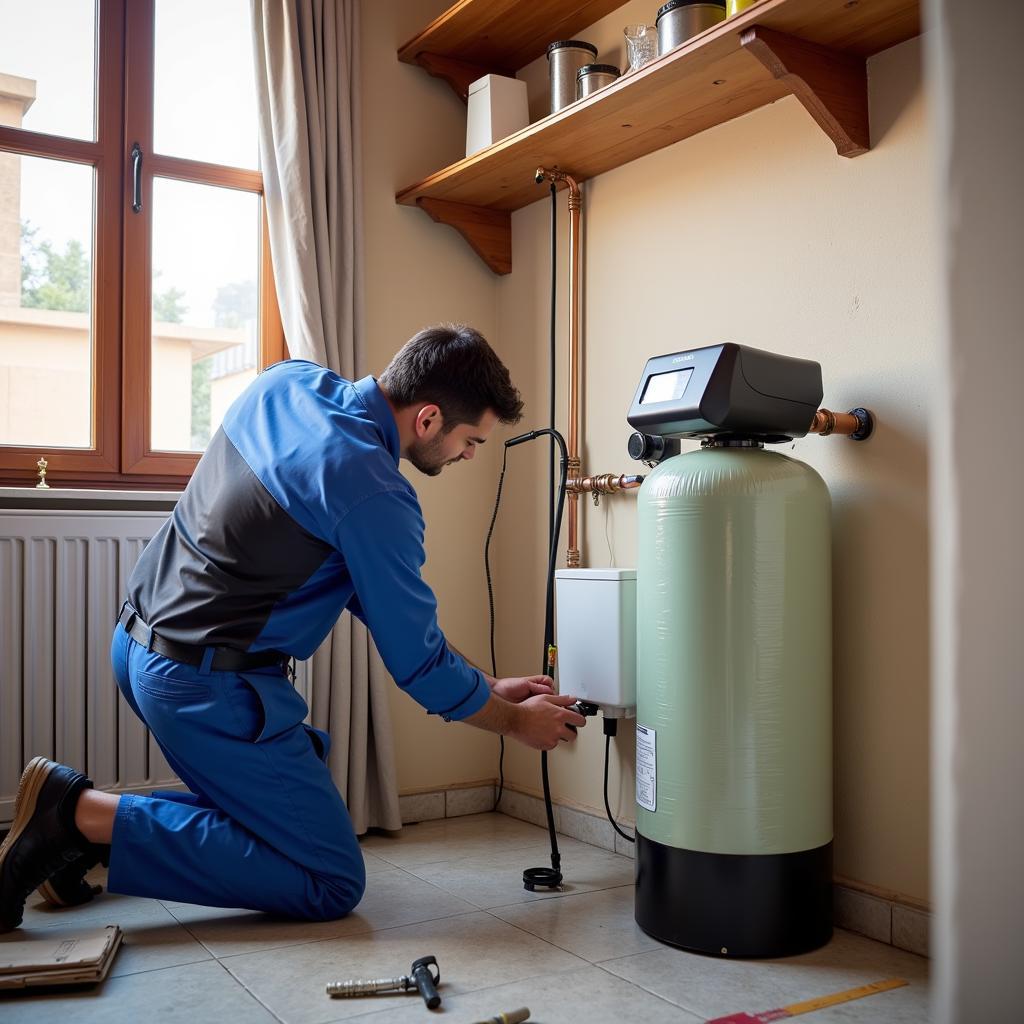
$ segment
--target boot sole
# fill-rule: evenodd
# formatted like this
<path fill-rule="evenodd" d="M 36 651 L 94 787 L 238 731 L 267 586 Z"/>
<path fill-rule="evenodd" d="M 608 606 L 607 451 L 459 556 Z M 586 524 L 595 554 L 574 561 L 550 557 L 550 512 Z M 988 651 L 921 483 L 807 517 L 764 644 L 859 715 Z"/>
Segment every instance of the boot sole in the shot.
<path fill-rule="evenodd" d="M 31 760 L 22 773 L 15 801 L 15 815 L 9 834 L 0 846 L 0 870 L 2 870 L 7 854 L 17 841 L 34 815 L 41 790 L 51 772 L 56 765 L 45 757 L 37 756 Z"/>
<path fill-rule="evenodd" d="M 63 908 L 70 906 L 71 904 L 61 898 L 48 880 L 38 887 L 37 891 L 47 904 L 54 907 Z"/>

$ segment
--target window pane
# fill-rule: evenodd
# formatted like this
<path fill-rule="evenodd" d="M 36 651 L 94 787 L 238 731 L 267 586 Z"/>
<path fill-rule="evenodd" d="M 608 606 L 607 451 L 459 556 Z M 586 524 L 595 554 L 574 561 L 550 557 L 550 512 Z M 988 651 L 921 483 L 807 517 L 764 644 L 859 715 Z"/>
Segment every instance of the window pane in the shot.
<path fill-rule="evenodd" d="M 231 401 L 256 376 L 259 346 L 258 295 L 261 229 L 260 199 L 257 194 L 154 177 L 153 200 L 153 307 L 151 437 L 154 451 L 203 451 Z"/>
<path fill-rule="evenodd" d="M 92 447 L 92 278 L 94 170 L 89 166 L 0 152 L 0 444 L 48 447 Z"/>
<path fill-rule="evenodd" d="M 155 28 L 154 147 L 159 154 L 248 168 L 258 167 L 258 128 L 254 78 L 250 0 L 157 0 Z"/>
<path fill-rule="evenodd" d="M 95 63 L 96 9 L 95 0 L 46 0 L 40 3 L 21 0 L 0 0 L 0 125 L 25 128 L 33 131 L 89 140 L 95 140 Z"/>

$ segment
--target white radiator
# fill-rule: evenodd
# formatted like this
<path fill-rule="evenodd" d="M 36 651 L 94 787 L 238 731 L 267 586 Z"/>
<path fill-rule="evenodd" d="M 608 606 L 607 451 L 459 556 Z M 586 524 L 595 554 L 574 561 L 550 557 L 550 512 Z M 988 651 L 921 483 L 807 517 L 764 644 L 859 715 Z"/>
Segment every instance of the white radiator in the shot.
<path fill-rule="evenodd" d="M 125 595 L 127 577 L 145 545 L 169 513 L 165 511 L 33 511 L 0 509 L 0 828 L 11 821 L 18 782 L 25 763 L 34 755 L 44 755 L 87 772 L 98 788 L 127 792 L 147 792 L 154 788 L 179 788 L 179 784 L 153 738 L 120 696 L 110 665 L 109 650 L 115 618 Z"/>

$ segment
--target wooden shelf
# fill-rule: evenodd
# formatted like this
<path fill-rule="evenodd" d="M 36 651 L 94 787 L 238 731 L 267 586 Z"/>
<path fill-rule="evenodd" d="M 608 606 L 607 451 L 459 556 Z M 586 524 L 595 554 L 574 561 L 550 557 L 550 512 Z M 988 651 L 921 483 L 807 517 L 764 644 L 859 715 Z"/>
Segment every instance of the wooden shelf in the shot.
<path fill-rule="evenodd" d="M 510 75 L 546 52 L 547 45 L 554 40 L 573 38 L 577 33 L 623 5 L 623 0 L 460 0 L 398 50 L 400 61 L 427 66 L 430 58 L 444 58 L 475 66 L 479 74 L 496 73 Z"/>
<path fill-rule="evenodd" d="M 762 0 L 741 14 L 723 22 L 612 85 L 397 193 L 398 204 L 431 206 L 430 216 L 456 227 L 497 274 L 511 270 L 510 243 L 501 238 L 506 215 L 541 198 L 546 191 L 533 182 L 538 165 L 562 169 L 582 181 L 792 94 L 797 97 L 844 157 L 860 155 L 869 149 L 866 57 L 920 33 L 919 0 Z M 545 5 L 526 0 L 501 0 L 492 6 L 505 8 L 507 38 L 514 39 L 519 17 L 530 21 L 537 6 L 578 9 L 589 5 L 564 1 Z M 443 21 L 448 33 L 485 0 L 463 0 L 416 39 L 422 39 Z M 486 242 L 476 238 L 478 223 L 488 232 Z M 497 61 L 517 51 L 493 50 Z M 497 246 L 501 257 L 492 261 L 485 253 Z"/>

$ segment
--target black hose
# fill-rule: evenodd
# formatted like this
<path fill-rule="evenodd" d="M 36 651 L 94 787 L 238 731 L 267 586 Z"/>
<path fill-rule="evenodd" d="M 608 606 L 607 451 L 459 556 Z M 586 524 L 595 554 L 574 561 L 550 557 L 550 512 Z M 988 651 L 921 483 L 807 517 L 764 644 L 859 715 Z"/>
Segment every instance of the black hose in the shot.
<path fill-rule="evenodd" d="M 504 447 L 503 463 L 497 489 L 494 507 L 485 542 L 484 559 L 488 593 L 489 609 L 489 630 L 492 677 L 497 678 L 495 643 L 495 612 L 494 597 L 489 555 L 489 549 L 494 530 L 500 504 L 507 465 L 508 448 Z M 493 808 L 496 812 L 503 794 L 504 780 L 503 764 L 505 749 L 504 736 L 500 736 L 499 771 L 499 784 Z"/>
<path fill-rule="evenodd" d="M 604 729 L 606 742 L 605 749 L 603 784 L 604 801 L 608 819 L 617 833 L 624 839 L 630 842 L 635 842 L 635 839 L 623 831 L 614 819 L 610 806 L 608 791 L 609 757 L 611 737 L 616 734 L 617 720 L 605 717 L 604 722 Z"/>
<path fill-rule="evenodd" d="M 565 445 L 556 431 L 556 348 L 557 292 L 557 192 L 555 184 L 550 182 L 550 309 L 549 332 L 549 424 L 551 440 L 549 462 L 549 561 L 547 598 L 545 616 L 545 647 L 542 674 L 548 673 L 548 646 L 553 643 L 553 574 L 564 499 L 564 482 L 567 465 L 567 454 Z M 537 868 L 524 870 L 524 886 L 531 890 L 537 885 L 555 887 L 561 884 L 560 859 L 557 843 L 549 779 L 547 750 L 541 753 L 541 771 L 546 815 L 551 845 L 551 869 Z M 557 510 L 555 498 L 555 447 L 560 440 L 563 466 L 562 483 Z"/>
<path fill-rule="evenodd" d="M 556 342 L 557 284 L 556 268 L 557 246 L 556 230 L 557 222 L 557 189 L 552 181 L 550 188 L 551 206 L 550 229 L 550 271 L 551 275 L 550 290 L 549 353 L 549 427 L 556 429 Z M 550 444 L 549 467 L 549 538 L 554 528 L 555 502 L 555 467 L 556 445 L 553 437 Z"/>
<path fill-rule="evenodd" d="M 533 430 L 530 435 L 523 435 L 523 440 L 532 439 L 545 433 L 558 445 L 561 455 L 561 467 L 555 513 L 550 534 L 546 589 L 544 644 L 542 655 L 542 674 L 546 674 L 548 665 L 548 650 L 554 641 L 554 576 L 561 522 L 564 509 L 568 467 L 568 456 L 565 442 L 560 433 L 552 428 Z M 542 778 L 551 851 L 551 868 L 531 868 L 523 871 L 524 888 L 532 891 L 537 885 L 552 888 L 561 885 L 560 856 L 558 848 L 549 783 L 547 750 L 541 753 Z"/>

